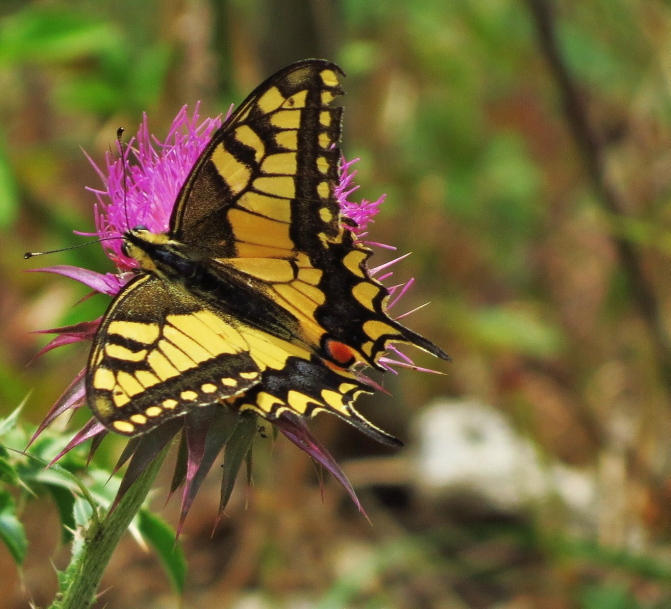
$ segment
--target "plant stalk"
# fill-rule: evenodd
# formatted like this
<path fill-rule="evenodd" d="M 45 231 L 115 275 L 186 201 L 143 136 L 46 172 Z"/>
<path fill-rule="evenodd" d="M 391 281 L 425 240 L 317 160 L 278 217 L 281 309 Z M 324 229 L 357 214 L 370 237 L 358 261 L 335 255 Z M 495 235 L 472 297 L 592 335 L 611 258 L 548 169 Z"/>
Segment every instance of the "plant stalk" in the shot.
<path fill-rule="evenodd" d="M 134 517 L 144 502 L 168 451 L 166 447 L 148 466 L 128 490 L 110 514 L 101 522 L 93 518 L 85 534 L 85 545 L 81 552 L 76 553 L 66 571 L 67 588 L 60 593 L 49 609 L 84 609 L 91 606 L 96 601 L 96 594 L 106 567 L 117 545 Z"/>

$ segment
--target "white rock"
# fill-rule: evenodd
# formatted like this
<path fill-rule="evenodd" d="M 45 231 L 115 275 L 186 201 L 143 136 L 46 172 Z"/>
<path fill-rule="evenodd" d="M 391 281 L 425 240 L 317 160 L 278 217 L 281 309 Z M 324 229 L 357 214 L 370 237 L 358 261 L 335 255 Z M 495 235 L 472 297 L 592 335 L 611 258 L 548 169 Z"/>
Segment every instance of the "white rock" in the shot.
<path fill-rule="evenodd" d="M 491 407 L 474 400 L 452 400 L 442 399 L 427 407 L 418 418 L 416 431 L 418 451 L 416 455 L 416 466 L 419 471 L 418 483 L 424 492 L 445 495 L 468 494 L 480 496 L 500 509 L 515 511 L 532 501 L 554 495 L 560 497 L 570 508 L 584 514 L 593 509 L 595 498 L 594 474 L 554 462 L 542 462 L 534 445 L 518 433 L 503 414 Z"/>

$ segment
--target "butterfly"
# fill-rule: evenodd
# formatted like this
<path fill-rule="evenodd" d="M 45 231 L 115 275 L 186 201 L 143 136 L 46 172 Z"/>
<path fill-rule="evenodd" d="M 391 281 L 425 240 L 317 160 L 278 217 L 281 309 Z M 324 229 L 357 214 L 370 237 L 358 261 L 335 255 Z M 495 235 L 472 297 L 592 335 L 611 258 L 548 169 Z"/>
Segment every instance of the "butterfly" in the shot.
<path fill-rule="evenodd" d="M 381 442 L 396 445 L 399 441 L 368 421 L 352 405 L 359 394 L 373 391 L 359 370 L 366 366 L 383 370 L 380 360 L 390 343 L 410 343 L 440 358 L 449 359 L 440 348 L 390 317 L 386 310 L 389 292 L 371 276 L 366 263 L 372 252 L 355 238 L 352 221 L 342 217 L 334 192 L 339 177 L 341 121 L 342 108 L 331 104 L 342 93 L 342 69 L 324 60 L 304 60 L 279 71 L 256 88 L 215 133 L 190 172 L 176 200 L 167 233 L 153 233 L 139 225 L 123 233 L 123 252 L 137 261 L 138 272 L 118 293 L 103 318 L 93 342 L 86 373 L 87 401 L 98 420 L 109 429 L 129 437 L 148 432 L 168 420 L 205 405 L 219 404 L 241 412 L 251 411 L 271 421 L 287 412 L 307 418 L 322 410 L 333 413 Z"/>

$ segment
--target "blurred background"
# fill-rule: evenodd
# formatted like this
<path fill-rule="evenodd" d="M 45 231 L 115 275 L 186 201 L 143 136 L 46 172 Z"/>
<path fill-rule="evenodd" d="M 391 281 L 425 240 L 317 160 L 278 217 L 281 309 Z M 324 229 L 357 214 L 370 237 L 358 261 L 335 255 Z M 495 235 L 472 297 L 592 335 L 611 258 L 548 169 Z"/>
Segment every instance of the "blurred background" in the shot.
<path fill-rule="evenodd" d="M 100 316 L 109 302 L 102 295 L 80 302 L 88 289 L 59 276 L 22 272 L 40 266 L 71 264 L 112 272 L 112 266 L 96 245 L 25 262 L 23 252 L 71 246 L 82 241 L 72 230 L 92 230 L 94 196 L 84 189 L 101 185 L 83 150 L 101 164 L 121 125 L 131 134 L 147 111 L 151 131 L 161 139 L 179 108 L 201 101 L 201 116 L 223 114 L 273 71 L 307 56 L 335 60 L 348 74 L 343 148 L 348 158 L 359 157 L 358 197 L 388 196 L 370 238 L 413 254 L 395 269 L 395 280 L 417 279 L 395 312 L 432 303 L 404 321 L 445 349 L 454 359 L 449 365 L 415 353 L 416 364 L 435 368 L 445 376 L 406 371 L 383 380 L 389 392 L 360 400 L 362 413 L 407 442 L 399 451 L 379 446 L 333 417 L 317 417 L 311 427 L 342 464 L 369 515 L 372 527 L 332 479 L 326 479 L 322 495 L 312 462 L 284 439 L 257 441 L 254 487 L 241 483 L 214 533 L 220 485 L 215 471 L 200 493 L 181 535 L 190 569 L 181 606 L 155 556 L 127 538 L 118 549 L 104 577 L 99 607 L 367 608 L 627 609 L 671 607 L 671 341 L 669 337 L 671 192 L 671 4 L 661 0 L 556 0 L 116 0 L 2 0 L 0 14 L 0 407 L 7 415 L 30 393 L 21 419 L 34 426 L 84 364 L 87 348 L 75 345 L 31 361 L 46 339 L 30 332 Z M 59 543 L 58 512 L 48 497 L 39 497 L 20 505 L 30 545 L 21 571 L 0 546 L 0 607 L 46 606 L 57 588 L 54 567 L 65 568 L 69 551 Z M 178 502 L 165 503 L 168 471 L 154 499 L 157 511 L 174 526 Z M 112 464 L 124 442 L 107 439 L 96 460 Z M 372 261 L 385 262 L 394 254 L 380 250 Z"/>

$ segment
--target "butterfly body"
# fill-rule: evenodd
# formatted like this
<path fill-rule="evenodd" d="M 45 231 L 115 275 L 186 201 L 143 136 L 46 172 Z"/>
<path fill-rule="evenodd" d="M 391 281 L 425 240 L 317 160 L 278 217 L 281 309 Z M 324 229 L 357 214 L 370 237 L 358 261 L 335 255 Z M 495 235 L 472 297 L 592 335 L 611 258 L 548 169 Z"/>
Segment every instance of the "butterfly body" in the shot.
<path fill-rule="evenodd" d="M 173 240 L 166 234 L 154 234 L 141 226 L 125 233 L 123 249 L 127 255 L 137 260 L 141 272 L 153 274 L 162 281 L 167 289 L 171 286 L 182 290 L 181 297 L 195 296 L 231 319 L 237 319 L 251 326 L 273 332 L 276 336 L 289 340 L 295 338 L 296 319 L 270 298 L 265 297 L 258 284 L 250 278 L 245 278 L 221 264 L 217 265 L 200 250 Z"/>
<path fill-rule="evenodd" d="M 348 222 L 343 221 L 333 190 L 339 177 L 341 108 L 330 105 L 341 92 L 339 67 L 321 60 L 306 60 L 280 71 L 257 88 L 214 135 L 190 173 L 177 199 L 167 233 L 152 233 L 140 226 L 125 232 L 123 253 L 134 260 L 139 273 L 118 294 L 101 322 L 91 353 L 86 376 L 88 402 L 99 420 L 111 430 L 131 436 L 151 430 L 164 421 L 201 406 L 216 403 L 242 411 L 250 410 L 270 420 L 288 412 L 307 417 L 319 411 L 331 411 L 384 443 L 398 443 L 395 439 L 371 424 L 354 409 L 353 402 L 360 393 L 371 391 L 358 372 L 365 365 L 382 369 L 379 360 L 390 342 L 408 342 L 447 360 L 447 356 L 433 344 L 389 317 L 386 311 L 388 291 L 370 276 L 366 264 L 372 252 L 358 242 Z"/>

